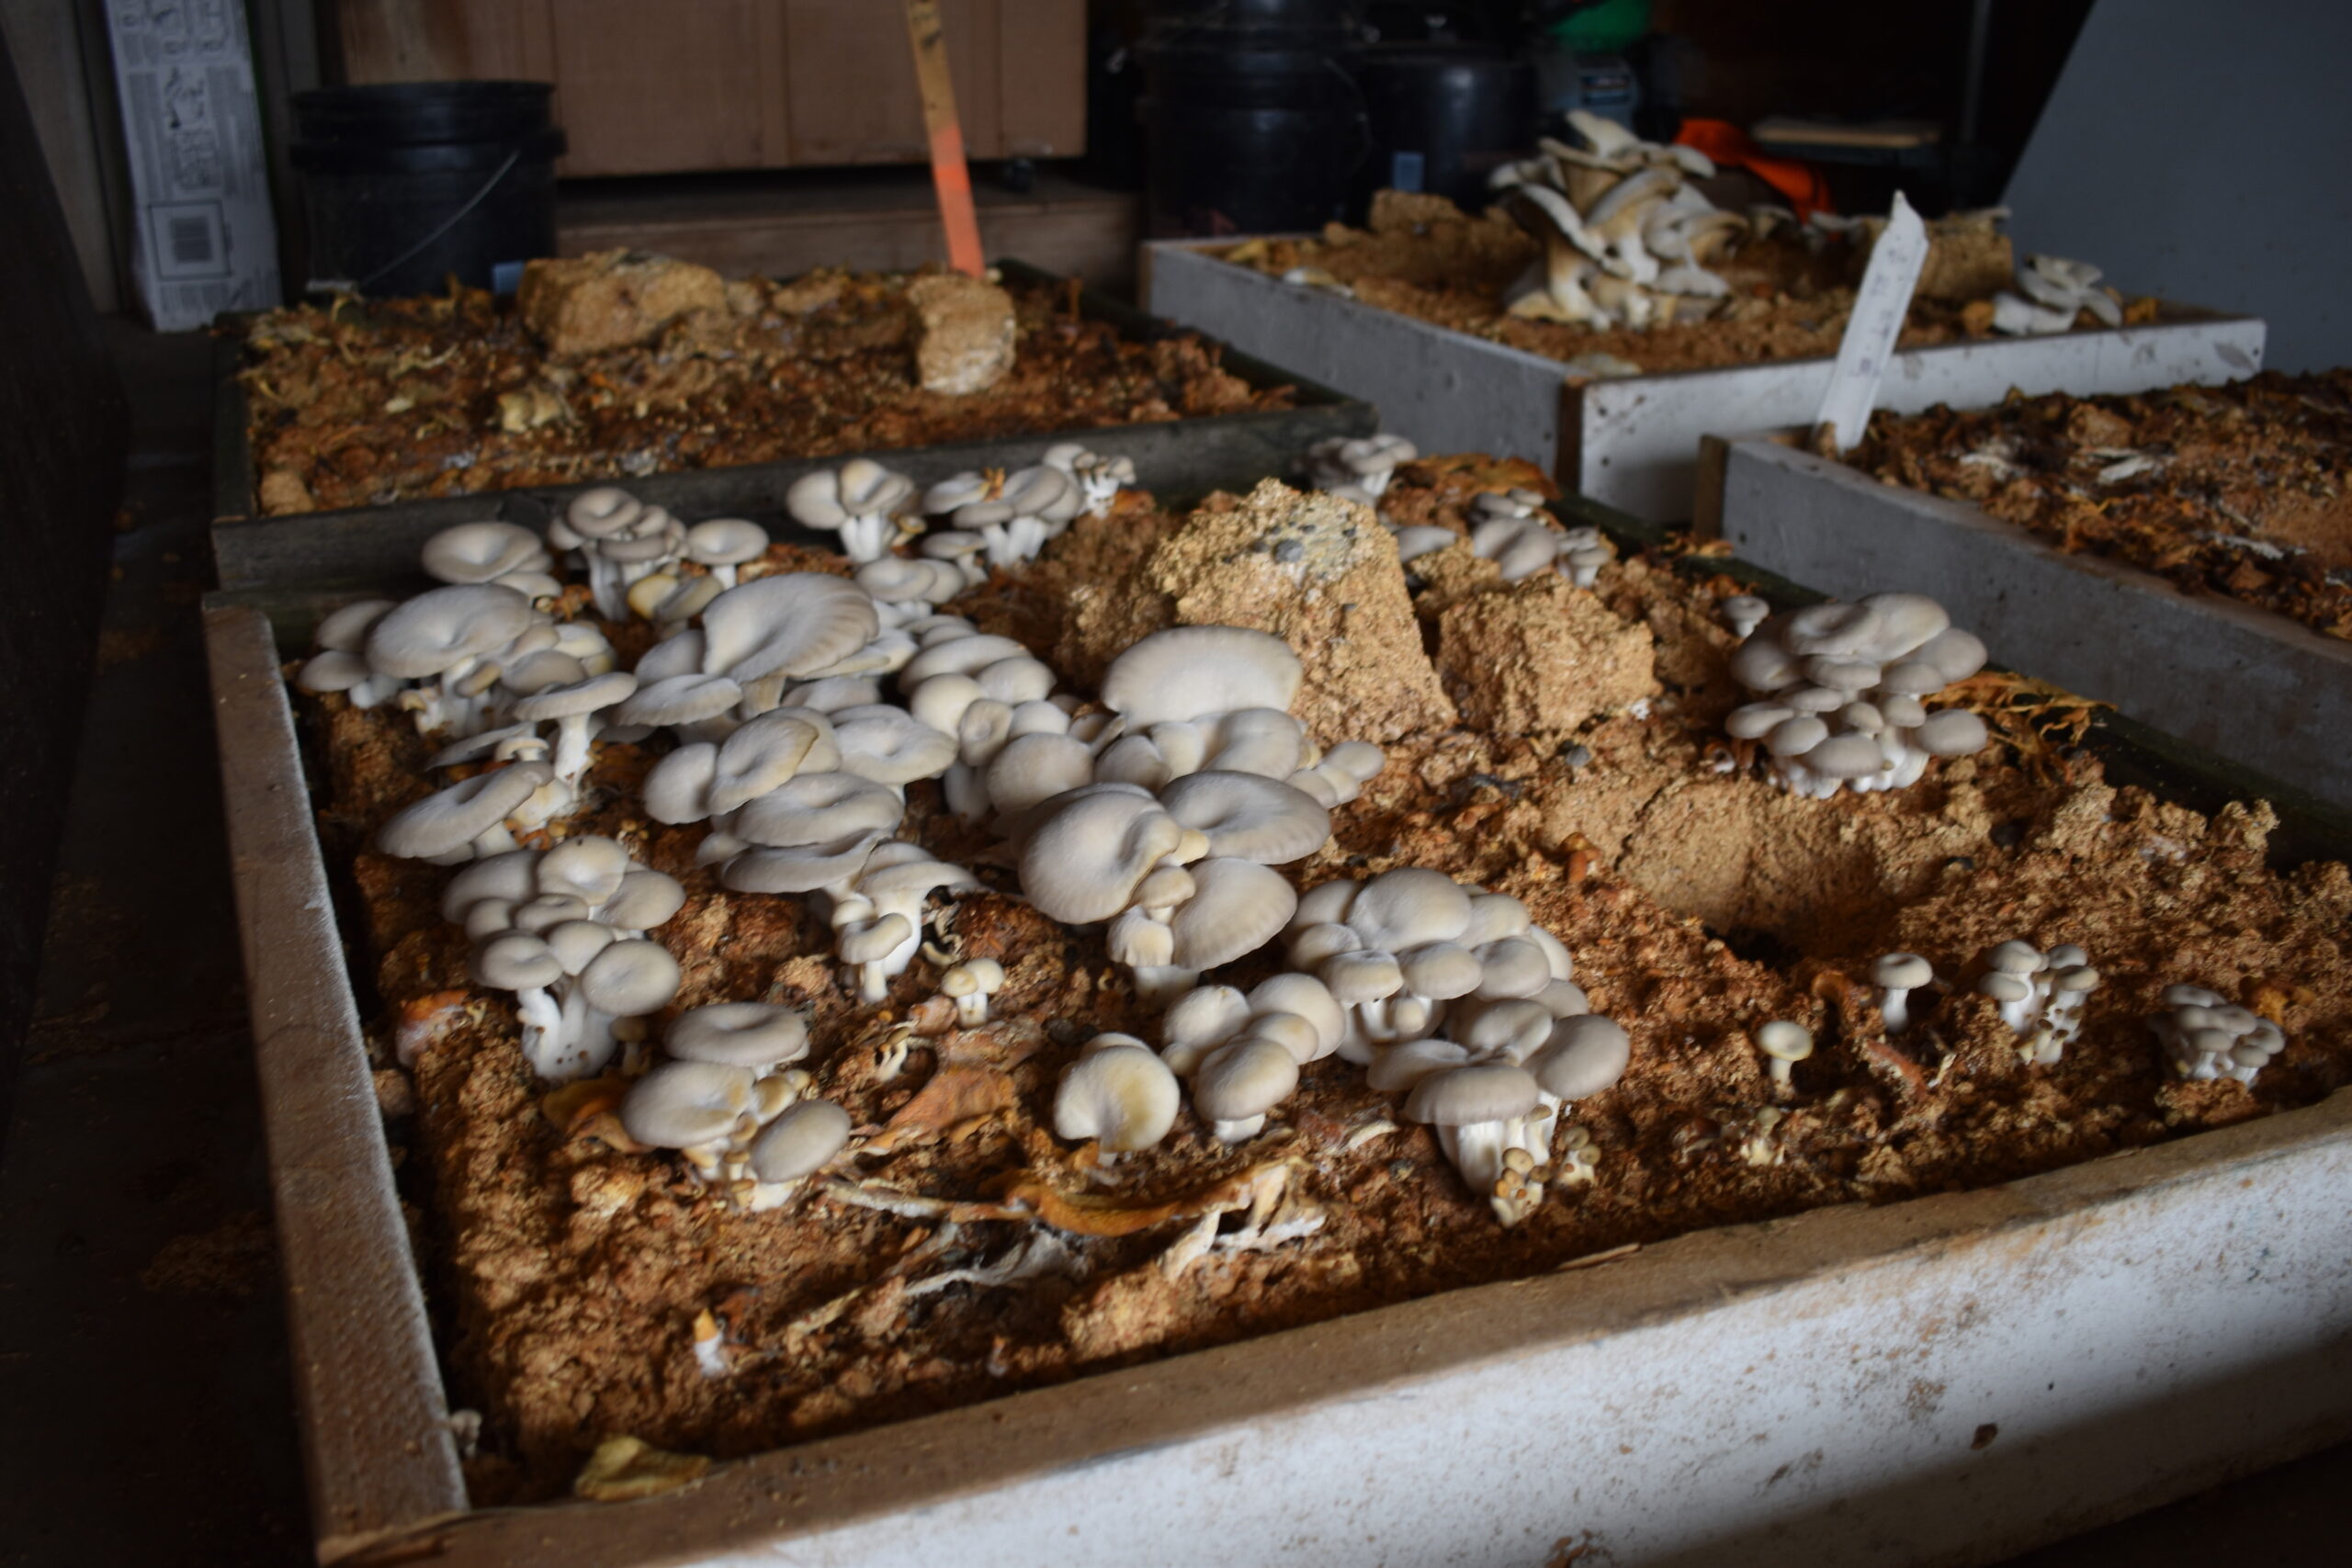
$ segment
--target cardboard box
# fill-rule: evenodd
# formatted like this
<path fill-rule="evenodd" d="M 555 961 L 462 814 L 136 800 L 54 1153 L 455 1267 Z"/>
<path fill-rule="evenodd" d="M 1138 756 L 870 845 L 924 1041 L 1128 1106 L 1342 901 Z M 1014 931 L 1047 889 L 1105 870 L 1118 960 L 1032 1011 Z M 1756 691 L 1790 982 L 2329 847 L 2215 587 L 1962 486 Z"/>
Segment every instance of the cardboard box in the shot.
<path fill-rule="evenodd" d="M 132 189 L 132 272 L 150 321 L 159 332 L 201 328 L 223 311 L 269 309 L 280 302 L 277 253 L 254 75 L 243 7 L 231 0 L 115 0 L 106 7 Z"/>

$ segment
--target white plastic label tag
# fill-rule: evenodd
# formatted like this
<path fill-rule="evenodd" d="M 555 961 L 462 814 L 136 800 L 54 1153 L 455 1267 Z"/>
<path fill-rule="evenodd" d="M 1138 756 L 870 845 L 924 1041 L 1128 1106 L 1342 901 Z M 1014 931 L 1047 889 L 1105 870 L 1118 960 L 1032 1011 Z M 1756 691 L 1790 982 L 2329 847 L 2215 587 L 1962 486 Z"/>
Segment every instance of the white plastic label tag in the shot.
<path fill-rule="evenodd" d="M 1871 253 L 1840 347 L 1816 424 L 1827 427 L 1836 451 L 1849 451 L 1861 437 L 1888 364 L 1895 349 L 1928 251 L 1928 242 L 1921 220 L 1899 191 L 1894 197 L 1889 219 Z"/>

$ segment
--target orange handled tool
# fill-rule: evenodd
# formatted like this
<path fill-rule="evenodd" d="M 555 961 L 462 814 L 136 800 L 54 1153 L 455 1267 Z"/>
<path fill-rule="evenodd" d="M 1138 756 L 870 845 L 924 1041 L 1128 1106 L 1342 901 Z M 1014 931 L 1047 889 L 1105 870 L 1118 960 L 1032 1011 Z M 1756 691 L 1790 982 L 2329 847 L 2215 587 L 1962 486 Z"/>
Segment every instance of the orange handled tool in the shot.
<path fill-rule="evenodd" d="M 985 265 L 937 0 L 904 0 L 928 139 L 934 185 L 947 242 L 949 262 L 954 270 L 978 278 Z"/>

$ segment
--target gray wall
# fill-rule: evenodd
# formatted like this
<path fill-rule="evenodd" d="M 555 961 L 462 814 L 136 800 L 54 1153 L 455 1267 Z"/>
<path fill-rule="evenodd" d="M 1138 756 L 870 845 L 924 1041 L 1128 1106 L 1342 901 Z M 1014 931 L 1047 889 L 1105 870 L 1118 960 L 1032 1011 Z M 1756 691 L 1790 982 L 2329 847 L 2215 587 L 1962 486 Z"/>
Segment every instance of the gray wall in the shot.
<path fill-rule="evenodd" d="M 2352 4 L 2328 0 L 2098 0 L 2006 193 L 2020 249 L 2091 260 L 2124 290 L 2260 315 L 2269 321 L 2267 367 L 2294 372 L 2352 365 L 2352 310 L 2346 307 L 2347 259 L 2352 257 Z"/>

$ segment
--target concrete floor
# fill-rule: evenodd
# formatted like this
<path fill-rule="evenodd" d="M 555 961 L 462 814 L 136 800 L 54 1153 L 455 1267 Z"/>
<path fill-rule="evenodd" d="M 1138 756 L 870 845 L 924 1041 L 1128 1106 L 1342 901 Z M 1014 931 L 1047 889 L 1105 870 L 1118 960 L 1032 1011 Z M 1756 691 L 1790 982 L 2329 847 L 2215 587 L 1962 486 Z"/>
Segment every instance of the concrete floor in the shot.
<path fill-rule="evenodd" d="M 275 1269 L 265 1156 L 250 1056 L 196 607 L 208 578 L 209 344 L 198 335 L 164 339 L 115 322 L 109 331 L 134 401 L 133 458 L 112 587 L 49 927 L 39 1006 L 0 1158 L 0 1564 L 296 1564 L 311 1556 Z M 2346 1562 L 2352 1447 L 2329 1450 L 2017 1559 L 2008 1568 L 2249 1568 Z"/>

